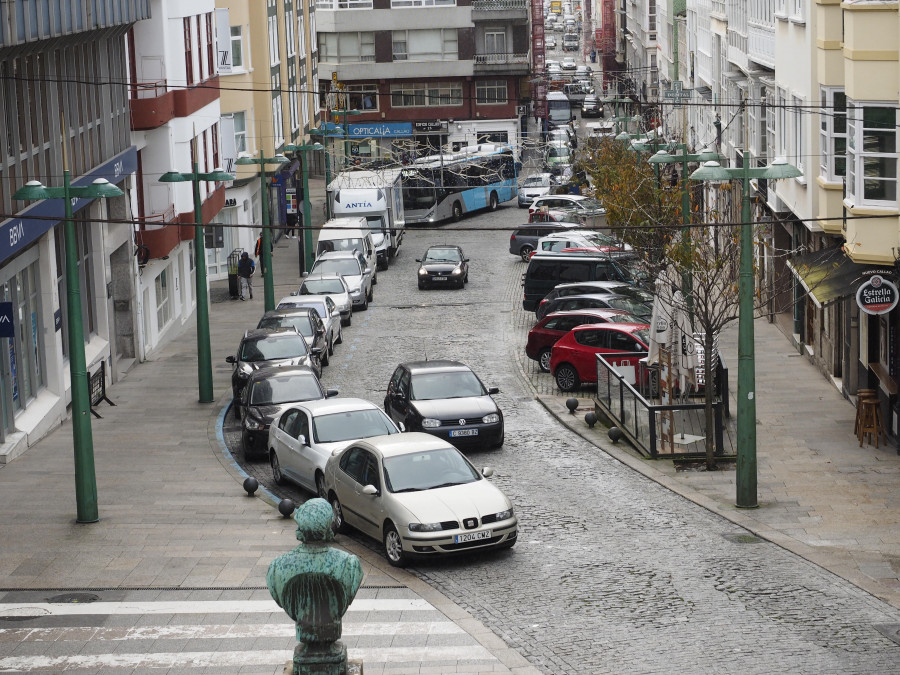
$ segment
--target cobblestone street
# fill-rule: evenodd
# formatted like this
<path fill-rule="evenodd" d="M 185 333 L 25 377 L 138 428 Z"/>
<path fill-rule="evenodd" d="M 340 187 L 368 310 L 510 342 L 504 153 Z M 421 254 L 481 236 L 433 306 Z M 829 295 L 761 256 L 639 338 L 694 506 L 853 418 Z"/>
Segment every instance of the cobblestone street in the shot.
<path fill-rule="evenodd" d="M 900 613 L 857 587 L 701 508 L 626 467 L 560 424 L 533 396 L 557 392 L 551 378 L 525 357 L 522 349 L 534 315 L 521 310 L 520 277 L 526 265 L 507 252 L 509 233 L 488 228 L 512 227 L 527 220 L 526 211 L 509 204 L 494 213 L 473 216 L 440 231 L 408 229 L 399 257 L 380 275 L 370 310 L 356 314 L 322 379 L 325 386 L 338 388 L 341 396 L 360 396 L 381 405 L 388 380 L 398 362 L 442 358 L 464 360 L 487 385 L 501 388 L 497 400 L 506 418 L 506 443 L 501 450 L 468 453 L 475 465 L 495 467 L 494 481 L 513 499 L 520 521 L 519 543 L 509 552 L 418 563 L 410 570 L 459 604 L 546 673 L 661 672 L 772 673 L 898 673 L 900 648 L 875 628 L 900 622 Z M 470 258 L 470 282 L 465 290 L 417 291 L 414 259 L 435 243 L 459 244 Z M 275 493 L 303 501 L 305 492 L 273 486 L 268 464 L 256 461 L 244 467 Z M 224 437 L 237 458 L 241 456 L 233 416 L 227 415 Z M 381 544 L 356 534 L 355 539 L 377 551 Z M 278 247 L 294 247 L 292 239 Z"/>

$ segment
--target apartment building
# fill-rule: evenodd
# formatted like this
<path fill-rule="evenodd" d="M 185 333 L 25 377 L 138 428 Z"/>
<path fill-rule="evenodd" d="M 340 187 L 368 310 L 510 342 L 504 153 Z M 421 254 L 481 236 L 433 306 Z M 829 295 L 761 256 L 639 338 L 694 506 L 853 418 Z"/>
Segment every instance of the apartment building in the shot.
<path fill-rule="evenodd" d="M 480 142 L 517 142 L 522 129 L 529 83 L 531 41 L 528 0 L 320 0 L 317 4 L 318 49 L 320 61 L 320 106 L 331 113 L 348 109 L 353 114 L 331 116 L 331 121 L 347 127 L 349 156 L 338 161 L 359 162 L 380 159 L 407 160 L 447 145 L 459 147 Z M 334 147 L 340 157 L 344 143 Z"/>
<path fill-rule="evenodd" d="M 309 130 L 318 126 L 318 68 L 316 48 L 316 8 L 313 2 L 302 0 L 261 0 L 216 0 L 217 7 L 227 11 L 230 28 L 230 73 L 222 75 L 222 97 L 223 133 L 231 155 L 272 158 L 284 154 L 286 145 L 310 144 Z M 270 224 L 280 227 L 302 216 L 302 172 L 319 173 L 324 159 L 312 150 L 300 157 L 288 152 L 284 163 L 270 162 L 265 165 L 266 191 L 261 190 L 258 165 L 237 166 L 230 162 L 227 169 L 235 175 L 235 181 L 227 187 L 225 207 L 220 215 L 224 242 L 210 267 L 210 278 L 221 278 L 227 274 L 227 254 L 238 249 L 253 251 L 263 218 L 263 198 L 266 202 Z"/>
<path fill-rule="evenodd" d="M 892 433 L 897 432 L 898 309 L 873 315 L 861 311 L 856 299 L 857 289 L 876 274 L 896 282 L 897 259 L 900 255 L 900 223 L 897 190 L 898 41 L 900 28 L 897 3 L 874 0 L 686 0 L 683 41 L 669 38 L 682 21 L 670 3 L 660 12 L 661 60 L 674 65 L 674 47 L 683 47 L 679 76 L 693 92 L 688 108 L 689 145 L 703 148 L 712 139 L 733 166 L 765 166 L 779 156 L 803 170 L 800 179 L 750 182 L 759 244 L 756 253 L 760 284 L 769 284 L 779 293 L 766 311 L 791 341 L 848 397 L 861 388 L 877 389 Z M 732 199 L 731 214 L 738 212 Z"/>
<path fill-rule="evenodd" d="M 63 168 L 68 168 L 74 186 L 86 185 L 102 177 L 124 189 L 137 167 L 137 151 L 130 140 L 125 33 L 134 22 L 148 18 L 151 4 L 146 0 L 111 0 L 101 5 L 57 1 L 40 3 L 12 0 L 0 4 L 0 117 L 6 128 L 0 136 L 0 291 L 0 322 L 9 337 L 0 338 L 4 356 L 0 361 L 0 464 L 15 457 L 64 420 L 71 395 L 68 374 L 69 353 L 62 225 L 65 210 L 62 198 L 28 203 L 11 199 L 14 192 L 33 179 L 53 188 L 63 186 Z M 129 365 L 138 351 L 134 249 L 128 199 L 121 197 L 108 200 L 74 199 L 86 359 L 90 374 L 102 370 L 114 381 Z"/>
<path fill-rule="evenodd" d="M 664 0 L 623 0 L 621 14 L 621 37 L 624 50 L 624 58 L 627 65 L 624 72 L 625 93 L 633 94 L 644 102 L 657 100 L 659 96 L 657 34 L 657 4 Z"/>

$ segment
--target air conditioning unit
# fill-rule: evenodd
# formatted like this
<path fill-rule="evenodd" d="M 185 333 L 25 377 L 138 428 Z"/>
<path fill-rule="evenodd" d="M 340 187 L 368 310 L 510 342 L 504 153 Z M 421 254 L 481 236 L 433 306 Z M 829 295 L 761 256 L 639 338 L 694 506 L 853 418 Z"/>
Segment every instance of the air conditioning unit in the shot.
<path fill-rule="evenodd" d="M 527 106 L 525 105 L 517 105 L 516 108 L 516 114 L 519 116 L 523 116 L 527 114 Z"/>

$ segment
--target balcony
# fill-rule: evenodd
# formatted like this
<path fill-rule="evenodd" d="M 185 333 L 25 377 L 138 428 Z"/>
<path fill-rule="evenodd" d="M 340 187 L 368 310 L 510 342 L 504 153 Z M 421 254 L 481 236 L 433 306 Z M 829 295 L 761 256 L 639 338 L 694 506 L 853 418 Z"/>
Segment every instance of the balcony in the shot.
<path fill-rule="evenodd" d="M 134 83 L 129 86 L 129 93 L 132 130 L 148 130 L 157 128 L 168 122 L 175 116 L 174 91 L 167 91 L 165 80 L 154 82 Z"/>
<path fill-rule="evenodd" d="M 472 0 L 472 22 L 485 21 L 512 20 L 520 20 L 527 21 L 528 17 L 529 3 L 527 0 Z"/>
<path fill-rule="evenodd" d="M 498 54 L 476 54 L 474 64 L 474 73 L 479 74 L 499 73 L 516 74 L 527 74 L 529 68 L 530 62 L 528 53 L 500 53 Z"/>
<path fill-rule="evenodd" d="M 190 230 L 174 223 L 176 214 L 174 204 L 170 204 L 164 211 L 141 217 L 136 219 L 139 224 L 135 236 L 137 244 L 148 248 L 148 259 L 159 259 L 169 255 L 179 244 L 182 239 L 182 229 Z"/>
<path fill-rule="evenodd" d="M 174 103 L 175 117 L 187 117 L 219 98 L 219 76 L 217 75 L 193 86 L 174 91 Z"/>

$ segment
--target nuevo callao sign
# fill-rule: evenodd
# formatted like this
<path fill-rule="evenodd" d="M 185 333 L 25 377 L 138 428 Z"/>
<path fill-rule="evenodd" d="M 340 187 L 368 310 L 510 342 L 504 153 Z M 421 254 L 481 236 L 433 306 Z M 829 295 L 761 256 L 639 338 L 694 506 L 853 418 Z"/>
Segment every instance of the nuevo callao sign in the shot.
<path fill-rule="evenodd" d="M 861 285 L 857 292 L 857 304 L 863 312 L 873 315 L 886 314 L 895 308 L 900 300 L 900 293 L 897 286 L 880 275 L 873 275 L 870 279 Z"/>

